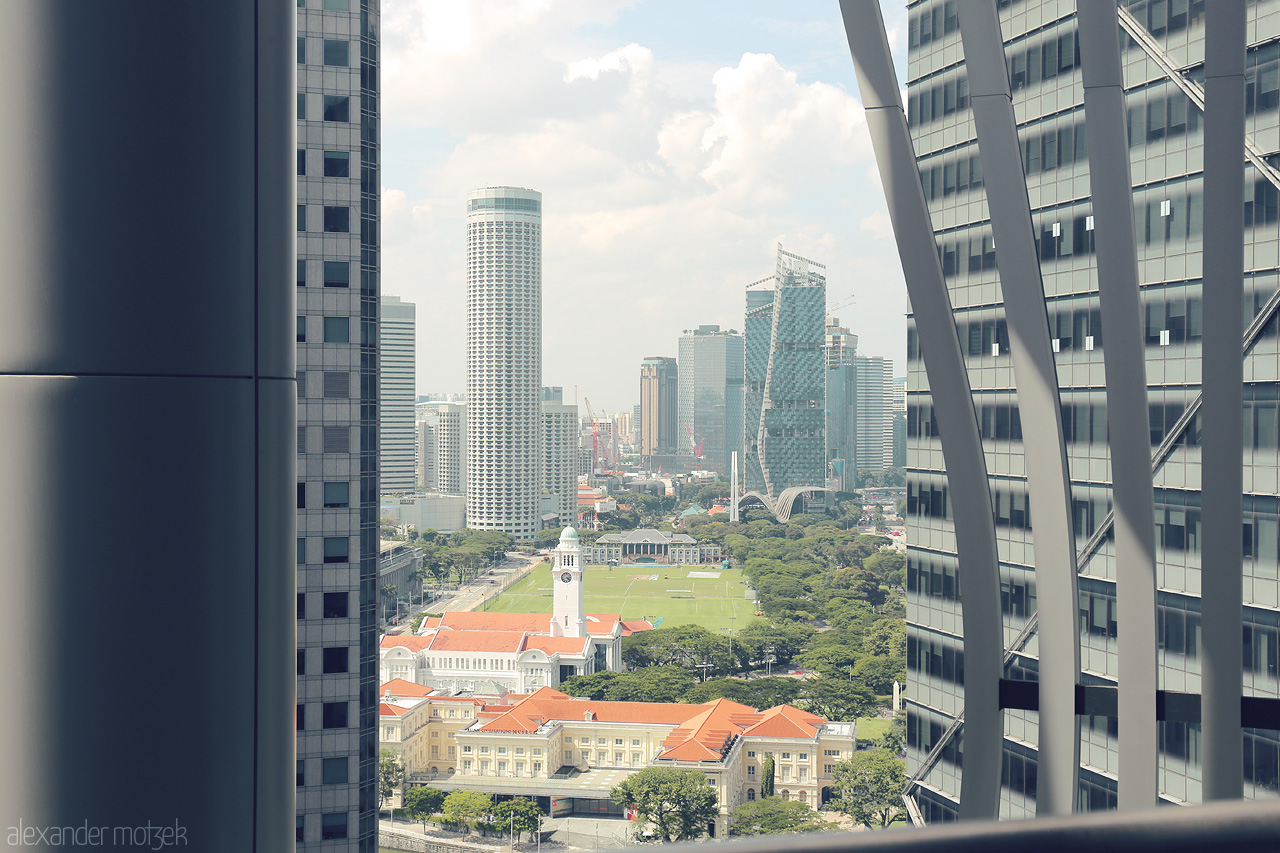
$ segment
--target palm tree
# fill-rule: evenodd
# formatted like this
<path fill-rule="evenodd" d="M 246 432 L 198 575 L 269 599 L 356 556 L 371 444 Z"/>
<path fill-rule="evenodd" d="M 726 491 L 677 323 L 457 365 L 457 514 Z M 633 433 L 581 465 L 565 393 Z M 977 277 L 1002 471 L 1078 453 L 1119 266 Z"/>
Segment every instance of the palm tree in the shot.
<path fill-rule="evenodd" d="M 384 602 L 384 622 L 387 618 L 386 601 L 388 598 L 394 604 L 397 600 L 398 590 L 395 584 L 387 583 L 382 586 L 380 591 Z"/>

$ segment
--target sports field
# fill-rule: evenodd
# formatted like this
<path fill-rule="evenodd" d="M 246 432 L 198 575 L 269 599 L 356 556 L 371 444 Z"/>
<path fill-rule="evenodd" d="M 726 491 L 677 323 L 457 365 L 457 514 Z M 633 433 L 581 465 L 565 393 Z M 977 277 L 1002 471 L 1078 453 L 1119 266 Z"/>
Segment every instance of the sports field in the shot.
<path fill-rule="evenodd" d="M 741 570 L 725 570 L 714 564 L 705 566 L 627 567 L 586 566 L 586 613 L 618 613 L 624 619 L 661 619 L 660 628 L 694 623 L 716 631 L 745 627 L 754 617 L 755 602 L 746 600 Z M 490 603 L 486 609 L 503 612 L 550 613 L 552 608 L 550 564 L 542 564 Z"/>

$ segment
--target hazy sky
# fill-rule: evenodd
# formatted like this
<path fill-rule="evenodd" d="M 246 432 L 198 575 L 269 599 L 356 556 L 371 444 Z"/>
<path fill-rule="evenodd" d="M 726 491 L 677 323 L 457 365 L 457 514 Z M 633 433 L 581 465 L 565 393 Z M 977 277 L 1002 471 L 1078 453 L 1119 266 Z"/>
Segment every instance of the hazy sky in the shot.
<path fill-rule="evenodd" d="M 741 330 L 746 285 L 772 272 L 776 244 L 827 266 L 828 305 L 857 297 L 836 313 L 860 337 L 859 352 L 892 358 L 903 374 L 907 302 L 836 2 L 748 0 L 384 0 L 382 8 L 383 291 L 417 303 L 418 392 L 465 391 L 465 195 L 472 187 L 519 185 L 543 192 L 543 385 L 563 385 L 569 403 L 575 384 L 597 411 L 629 411 L 638 400 L 639 364 L 646 355 L 675 356 L 680 332 L 706 322 Z M 905 53 L 905 11 L 886 0 L 886 21 L 895 54 Z"/>

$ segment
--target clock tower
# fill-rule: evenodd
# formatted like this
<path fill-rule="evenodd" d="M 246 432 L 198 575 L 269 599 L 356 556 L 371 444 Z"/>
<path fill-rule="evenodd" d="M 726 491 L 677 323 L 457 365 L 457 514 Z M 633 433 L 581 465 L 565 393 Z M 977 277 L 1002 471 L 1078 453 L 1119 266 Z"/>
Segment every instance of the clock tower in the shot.
<path fill-rule="evenodd" d="M 579 538 L 575 529 L 569 525 L 562 533 L 557 548 L 553 551 L 552 572 L 553 600 L 552 635 L 557 636 L 586 637 L 586 621 L 584 609 L 584 576 Z"/>

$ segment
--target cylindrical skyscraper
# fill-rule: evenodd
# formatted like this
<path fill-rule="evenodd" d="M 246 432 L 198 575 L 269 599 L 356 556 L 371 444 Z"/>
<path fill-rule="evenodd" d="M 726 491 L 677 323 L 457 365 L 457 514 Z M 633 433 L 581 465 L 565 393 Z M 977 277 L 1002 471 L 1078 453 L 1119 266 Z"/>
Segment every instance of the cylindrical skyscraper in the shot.
<path fill-rule="evenodd" d="M 502 530 L 523 541 L 531 540 L 538 529 L 540 494 L 541 285 L 542 201 L 540 192 L 521 188 L 497 187 L 474 190 L 468 196 L 467 375 L 467 526 L 474 529 Z"/>

